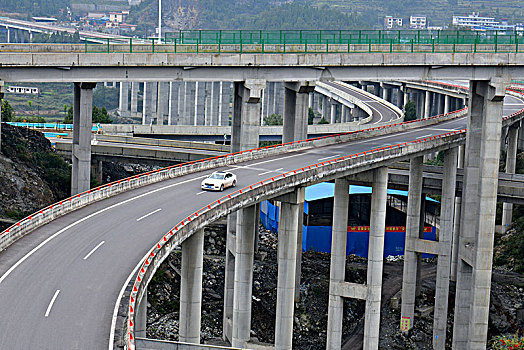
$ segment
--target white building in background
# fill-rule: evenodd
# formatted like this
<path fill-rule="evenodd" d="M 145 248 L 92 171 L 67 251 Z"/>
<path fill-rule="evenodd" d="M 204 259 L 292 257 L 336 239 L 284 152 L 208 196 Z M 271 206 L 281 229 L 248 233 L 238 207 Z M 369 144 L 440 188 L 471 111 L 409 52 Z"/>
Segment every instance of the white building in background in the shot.
<path fill-rule="evenodd" d="M 10 86 L 6 88 L 8 93 L 21 94 L 38 94 L 39 92 L 39 88 L 33 87 L 26 87 L 14 86 Z"/>
<path fill-rule="evenodd" d="M 410 28 L 413 29 L 426 29 L 427 24 L 427 20 L 426 16 L 410 16 Z"/>
<path fill-rule="evenodd" d="M 484 30 L 487 28 L 492 28 L 498 26 L 500 22 L 496 21 L 494 17 L 483 17 L 479 16 L 479 13 L 474 13 L 467 16 L 453 16 L 452 24 L 461 27 L 465 27 L 474 30 Z"/>
<path fill-rule="evenodd" d="M 403 25 L 403 20 L 404 19 L 391 16 L 385 16 L 384 21 L 384 28 L 387 29 L 391 29 L 395 27 L 402 27 Z"/>

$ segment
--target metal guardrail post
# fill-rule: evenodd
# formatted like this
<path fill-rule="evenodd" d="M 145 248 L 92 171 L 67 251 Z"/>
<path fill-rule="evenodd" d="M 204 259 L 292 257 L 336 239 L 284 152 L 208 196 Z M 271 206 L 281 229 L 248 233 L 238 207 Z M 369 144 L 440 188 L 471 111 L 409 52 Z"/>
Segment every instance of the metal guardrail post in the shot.
<path fill-rule="evenodd" d="M 414 43 L 412 38 L 411 40 L 411 53 L 415 52 L 414 51 Z"/>
<path fill-rule="evenodd" d="M 84 39 L 85 47 L 85 53 L 88 53 L 88 46 L 87 41 L 88 40 Z"/>
<path fill-rule="evenodd" d="M 154 53 L 155 52 L 154 48 L 154 44 L 155 38 L 151 38 L 152 42 L 152 53 Z"/>
<path fill-rule="evenodd" d="M 107 53 L 110 53 L 110 40 L 111 39 L 107 38 Z"/>
<path fill-rule="evenodd" d="M 133 52 L 132 39 L 131 37 L 129 40 L 130 53 L 132 53 Z"/>

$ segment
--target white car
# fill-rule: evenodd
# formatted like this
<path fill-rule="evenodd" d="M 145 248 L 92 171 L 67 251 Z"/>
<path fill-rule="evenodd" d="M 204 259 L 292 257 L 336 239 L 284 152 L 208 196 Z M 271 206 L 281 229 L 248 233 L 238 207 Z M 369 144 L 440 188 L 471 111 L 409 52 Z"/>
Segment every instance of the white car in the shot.
<path fill-rule="evenodd" d="M 235 174 L 228 172 L 218 171 L 213 173 L 208 177 L 201 182 L 201 189 L 206 190 L 215 190 L 222 191 L 228 187 L 236 187 L 237 179 Z"/>

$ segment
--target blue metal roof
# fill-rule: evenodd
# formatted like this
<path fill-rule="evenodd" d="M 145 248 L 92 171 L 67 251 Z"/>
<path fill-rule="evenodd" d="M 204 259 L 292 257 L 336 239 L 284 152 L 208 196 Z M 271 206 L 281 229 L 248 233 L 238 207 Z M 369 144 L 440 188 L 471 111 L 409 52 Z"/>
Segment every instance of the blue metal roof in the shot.
<path fill-rule="evenodd" d="M 306 187 L 305 192 L 305 200 L 309 202 L 321 199 L 333 197 L 335 184 L 333 183 L 325 182 Z M 350 185 L 349 189 L 349 193 L 353 195 L 356 194 L 372 194 L 372 188 L 365 186 Z M 394 195 L 408 197 L 408 191 L 397 190 L 391 189 L 387 190 L 388 195 Z M 439 203 L 434 198 L 426 197 L 426 200 Z"/>

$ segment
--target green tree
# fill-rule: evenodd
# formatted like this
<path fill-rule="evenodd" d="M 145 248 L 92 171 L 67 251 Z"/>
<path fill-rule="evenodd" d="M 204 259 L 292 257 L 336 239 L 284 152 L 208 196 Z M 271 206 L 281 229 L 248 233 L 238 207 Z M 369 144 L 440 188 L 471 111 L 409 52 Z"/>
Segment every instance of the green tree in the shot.
<path fill-rule="evenodd" d="M 319 124 L 329 124 L 329 120 L 328 122 L 324 117 L 323 115 L 321 119 L 318 123 Z"/>
<path fill-rule="evenodd" d="M 405 104 L 404 109 L 405 113 L 404 117 L 404 121 L 409 121 L 416 120 L 417 118 L 416 111 L 416 107 L 415 102 L 411 101 L 409 101 Z"/>
<path fill-rule="evenodd" d="M 93 105 L 92 118 L 92 123 L 97 123 L 108 124 L 113 123 L 113 120 L 111 119 L 107 110 L 105 107 L 99 108 L 95 105 Z M 67 113 L 64 119 L 64 123 L 67 124 L 72 124 L 73 122 L 73 106 L 71 105 L 67 111 Z"/>
<path fill-rule="evenodd" d="M 1 104 L 1 120 L 5 122 L 8 122 L 13 120 L 14 114 L 13 108 L 9 103 L 8 101 L 4 99 Z"/>
<path fill-rule="evenodd" d="M 312 108 L 310 106 L 308 109 L 308 125 L 312 125 L 314 121 L 315 115 L 315 114 Z"/>
<path fill-rule="evenodd" d="M 274 125 L 283 125 L 283 117 L 277 114 L 272 114 L 268 116 L 265 116 L 264 119 L 264 124 L 267 125 L 271 126 Z"/>
<path fill-rule="evenodd" d="M 73 122 L 73 105 L 69 105 L 71 106 L 67 109 L 67 112 L 64 118 L 63 124 L 72 124 Z M 63 106 L 66 108 L 66 105 Z"/>
<path fill-rule="evenodd" d="M 113 123 L 113 121 L 110 117 L 106 108 L 102 107 L 101 109 L 96 106 L 93 106 L 93 112 L 92 121 L 93 123 L 97 123 L 108 124 Z"/>

